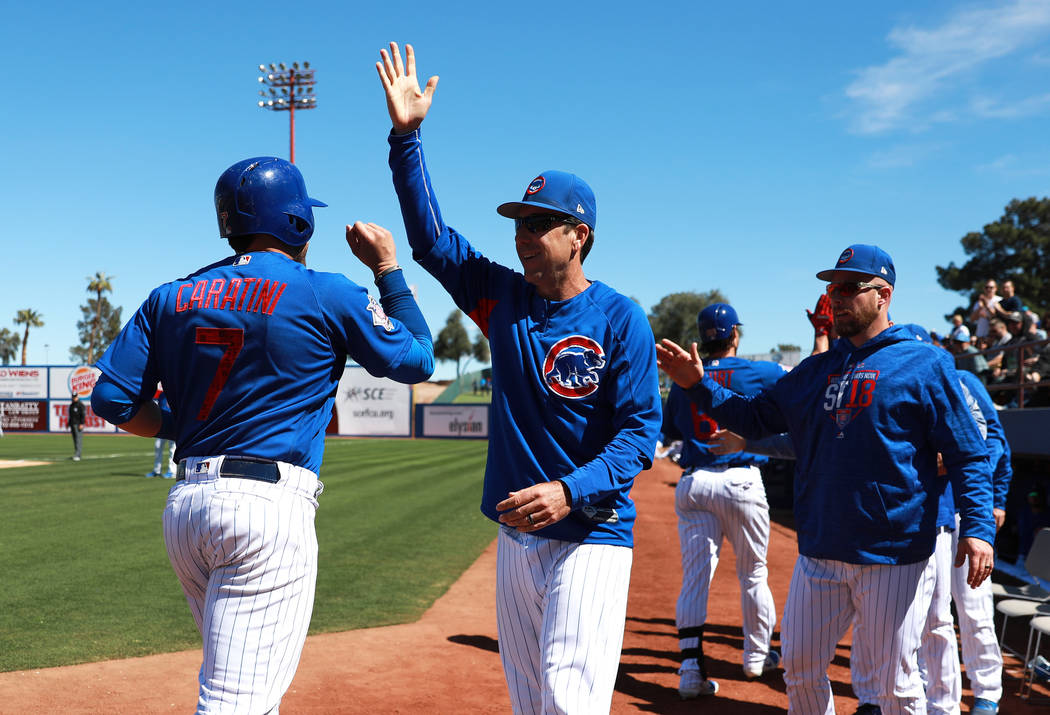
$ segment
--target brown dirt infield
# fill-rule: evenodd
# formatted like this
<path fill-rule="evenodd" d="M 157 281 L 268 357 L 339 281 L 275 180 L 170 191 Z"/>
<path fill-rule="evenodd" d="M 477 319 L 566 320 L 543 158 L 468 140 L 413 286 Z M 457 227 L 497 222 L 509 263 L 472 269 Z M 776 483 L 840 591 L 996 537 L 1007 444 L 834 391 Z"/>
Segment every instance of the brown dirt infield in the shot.
<path fill-rule="evenodd" d="M 282 713 L 506 713 L 510 710 L 496 648 L 494 578 L 495 548 L 493 544 L 417 623 L 309 637 L 296 677 L 281 706 Z M 623 651 L 612 707 L 613 713 L 684 713 L 704 710 L 751 715 L 785 711 L 787 703 L 780 671 L 755 682 L 745 681 L 740 667 L 741 647 L 739 594 L 730 547 L 726 543 L 711 595 L 705 645 L 709 672 L 722 686 L 717 696 L 684 702 L 677 696 L 677 642 L 673 620 L 681 569 L 672 491 L 680 470 L 663 459 L 656 466 L 638 477 L 633 494 L 639 510 L 633 573 Z M 132 713 L 191 712 L 195 707 L 199 650 L 133 659 L 0 674 L 0 713 Z M 796 552 L 794 532 L 774 522 L 770 547 L 770 581 L 779 614 L 783 609 Z M 830 671 L 837 712 L 849 714 L 857 707 L 849 686 L 848 641 L 840 645 Z M 1008 668 L 1001 713 L 1026 715 L 1036 708 L 1017 698 L 1017 667 Z M 972 700 L 966 690 L 963 711 Z M 779 646 L 779 630 L 774 637 L 774 646 Z"/>

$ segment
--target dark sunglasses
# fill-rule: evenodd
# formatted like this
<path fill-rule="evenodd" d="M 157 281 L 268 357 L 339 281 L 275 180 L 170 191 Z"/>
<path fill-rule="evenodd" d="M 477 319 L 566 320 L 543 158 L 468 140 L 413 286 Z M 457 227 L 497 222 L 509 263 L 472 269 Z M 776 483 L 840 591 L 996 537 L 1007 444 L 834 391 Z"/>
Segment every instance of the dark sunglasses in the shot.
<path fill-rule="evenodd" d="M 551 230 L 554 226 L 562 224 L 577 225 L 581 223 L 577 218 L 558 214 L 536 214 L 523 217 L 518 217 L 514 219 L 515 231 L 519 230 L 523 227 L 533 234 L 542 234 Z"/>
<path fill-rule="evenodd" d="M 828 296 L 840 296 L 844 298 L 851 298 L 868 289 L 879 289 L 885 287 L 880 285 L 866 282 L 856 281 L 858 282 L 841 282 L 829 283 L 826 288 L 826 292 Z"/>

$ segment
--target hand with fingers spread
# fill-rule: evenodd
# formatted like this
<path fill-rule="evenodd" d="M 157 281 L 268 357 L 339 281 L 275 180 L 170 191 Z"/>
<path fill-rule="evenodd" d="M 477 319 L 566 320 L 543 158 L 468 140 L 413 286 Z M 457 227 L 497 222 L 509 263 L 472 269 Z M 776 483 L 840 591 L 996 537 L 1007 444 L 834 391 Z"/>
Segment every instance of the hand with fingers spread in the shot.
<path fill-rule="evenodd" d="M 809 320 L 814 327 L 815 335 L 822 336 L 827 336 L 833 328 L 833 318 L 830 300 L 826 293 L 822 293 L 818 299 L 814 311 L 806 310 Z"/>
<path fill-rule="evenodd" d="M 510 493 L 506 499 L 495 506 L 501 513 L 499 521 L 522 532 L 536 531 L 559 521 L 569 514 L 571 497 L 567 486 L 560 479 L 538 484 Z"/>
<path fill-rule="evenodd" d="M 404 64 L 397 43 L 390 42 L 390 51 L 380 50 L 382 61 L 376 63 L 376 68 L 386 93 L 388 108 L 395 134 L 408 134 L 419 127 L 430 108 L 439 78 L 435 76 L 430 77 L 424 90 L 420 89 L 416 71 L 414 48 L 409 44 L 405 44 L 405 60 Z"/>
<path fill-rule="evenodd" d="M 383 227 L 373 223 L 358 222 L 346 226 L 346 242 L 355 256 L 377 276 L 381 273 L 397 266 L 396 251 L 394 240 L 391 232 Z"/>
<path fill-rule="evenodd" d="M 689 352 L 670 339 L 664 339 L 656 345 L 657 364 L 676 384 L 685 389 L 695 386 L 703 377 L 704 373 L 703 365 L 695 342 L 691 344 L 691 352 Z"/>

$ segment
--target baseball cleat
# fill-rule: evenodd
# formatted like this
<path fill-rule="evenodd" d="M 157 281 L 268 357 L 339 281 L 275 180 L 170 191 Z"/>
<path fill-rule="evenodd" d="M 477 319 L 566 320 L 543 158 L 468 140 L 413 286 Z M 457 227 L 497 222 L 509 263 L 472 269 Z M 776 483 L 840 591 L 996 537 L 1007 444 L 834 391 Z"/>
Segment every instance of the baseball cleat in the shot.
<path fill-rule="evenodd" d="M 861 704 L 853 715 L 881 715 L 881 709 L 878 705 L 869 703 Z"/>
<path fill-rule="evenodd" d="M 760 677 L 764 674 L 776 669 L 780 663 L 781 657 L 778 651 L 774 650 L 770 650 L 767 654 L 763 663 L 758 665 L 745 665 L 743 668 L 745 677 L 749 679 L 755 679 Z"/>
<path fill-rule="evenodd" d="M 159 477 L 161 473 L 154 471 L 152 471 L 143 476 L 147 478 Z"/>
<path fill-rule="evenodd" d="M 175 478 L 175 474 L 173 472 L 169 471 L 164 473 L 163 478 L 166 479 L 173 479 Z"/>
<path fill-rule="evenodd" d="M 970 713 L 978 713 L 991 714 L 998 713 L 998 704 L 997 702 L 982 698 L 975 698 L 973 707 Z"/>
<path fill-rule="evenodd" d="M 704 679 L 699 670 L 695 669 L 679 670 L 681 677 L 678 691 L 680 696 L 683 700 L 690 699 L 703 695 L 712 695 L 716 693 L 719 687 L 716 681 L 708 679 Z"/>

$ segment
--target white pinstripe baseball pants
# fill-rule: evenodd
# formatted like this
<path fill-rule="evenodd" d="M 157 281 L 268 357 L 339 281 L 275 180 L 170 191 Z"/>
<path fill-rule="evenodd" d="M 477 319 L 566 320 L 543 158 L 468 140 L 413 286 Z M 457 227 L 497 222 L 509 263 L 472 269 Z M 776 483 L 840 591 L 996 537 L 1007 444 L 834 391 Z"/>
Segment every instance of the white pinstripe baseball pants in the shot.
<path fill-rule="evenodd" d="M 312 471 L 278 462 L 281 478 L 277 484 L 242 478 L 218 477 L 222 457 L 183 459 L 187 478 L 171 488 L 163 518 L 165 540 L 169 556 L 203 640 L 203 660 L 199 675 L 198 714 L 277 713 L 281 699 L 295 674 L 311 617 L 317 569 L 317 547 L 314 520 L 320 484 Z"/>
<path fill-rule="evenodd" d="M 959 715 L 962 694 L 958 644 L 951 609 L 951 585 L 954 553 L 953 544 L 953 532 L 945 531 L 938 534 L 935 550 L 931 565 L 935 573 L 935 586 L 921 644 L 918 652 L 920 670 L 925 687 L 928 715 Z"/>
<path fill-rule="evenodd" d="M 917 665 L 917 651 L 932 597 L 933 575 L 928 559 L 913 564 L 893 565 L 857 565 L 834 560 L 816 559 L 800 555 L 796 562 L 782 624 L 784 678 L 789 700 L 789 712 L 805 715 L 831 714 L 835 712 L 827 670 L 838 643 L 853 623 L 851 668 L 861 668 L 860 682 L 874 682 L 875 700 L 884 715 L 919 715 L 925 713 L 926 702 Z"/>
<path fill-rule="evenodd" d="M 768 583 L 767 554 L 770 530 L 768 506 L 760 471 L 757 467 L 737 467 L 716 471 L 698 469 L 683 475 L 676 488 L 675 506 L 678 520 L 683 576 L 681 589 L 676 608 L 676 624 L 679 631 L 706 624 L 709 588 L 719 561 L 723 538 L 729 540 L 736 556 L 736 573 L 740 583 L 743 636 L 743 665 L 762 666 L 768 652 L 776 618 L 775 604 Z M 698 637 L 679 639 L 682 651 L 698 647 Z"/>
<path fill-rule="evenodd" d="M 951 591 L 958 618 L 963 663 L 975 698 L 984 698 L 998 703 L 1002 696 L 1002 657 L 994 627 L 994 601 L 991 588 L 991 579 L 987 579 L 976 589 L 971 589 L 966 582 L 968 563 L 958 568 L 952 568 Z M 956 529 L 952 533 L 952 552 L 957 553 L 960 516 L 956 515 Z"/>
<path fill-rule="evenodd" d="M 550 539 L 501 526 L 497 550 L 497 609 L 499 649 L 513 712 L 520 715 L 591 714 L 609 712 L 621 652 L 633 551 L 629 548 L 605 544 L 586 544 Z"/>

